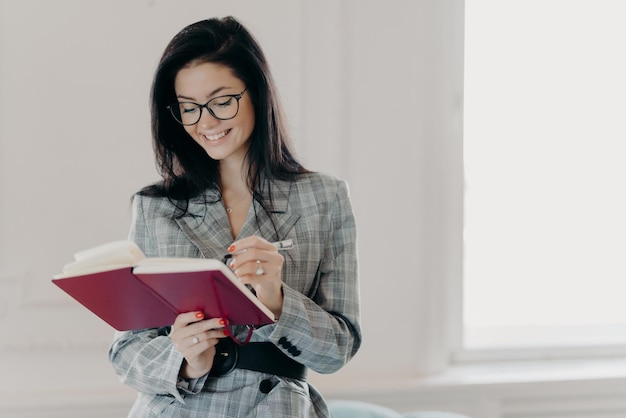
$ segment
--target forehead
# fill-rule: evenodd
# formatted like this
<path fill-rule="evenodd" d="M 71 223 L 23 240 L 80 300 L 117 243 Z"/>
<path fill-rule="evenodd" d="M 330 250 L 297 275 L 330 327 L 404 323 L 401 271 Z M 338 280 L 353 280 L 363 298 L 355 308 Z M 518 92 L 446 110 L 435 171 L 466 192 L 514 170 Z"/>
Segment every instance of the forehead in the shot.
<path fill-rule="evenodd" d="M 175 77 L 174 88 L 177 96 L 183 96 L 193 98 L 209 98 L 216 94 L 230 94 L 236 92 L 244 87 L 243 82 L 235 76 L 231 69 L 225 65 L 207 62 L 195 63 L 181 69 Z"/>

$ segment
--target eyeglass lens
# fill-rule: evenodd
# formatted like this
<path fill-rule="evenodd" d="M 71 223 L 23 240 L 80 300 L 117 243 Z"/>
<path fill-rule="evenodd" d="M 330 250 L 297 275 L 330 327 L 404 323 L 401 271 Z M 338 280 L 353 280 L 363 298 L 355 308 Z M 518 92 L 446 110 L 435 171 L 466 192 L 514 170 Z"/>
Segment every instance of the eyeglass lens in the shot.
<path fill-rule="evenodd" d="M 234 118 L 237 114 L 239 109 L 239 99 L 242 95 L 229 95 L 215 98 L 204 105 L 197 104 L 192 102 L 180 102 L 170 106 L 171 113 L 178 122 L 184 125 L 192 125 L 196 123 L 200 120 L 202 109 L 205 108 L 210 112 L 213 117 L 222 120 L 226 120 Z"/>

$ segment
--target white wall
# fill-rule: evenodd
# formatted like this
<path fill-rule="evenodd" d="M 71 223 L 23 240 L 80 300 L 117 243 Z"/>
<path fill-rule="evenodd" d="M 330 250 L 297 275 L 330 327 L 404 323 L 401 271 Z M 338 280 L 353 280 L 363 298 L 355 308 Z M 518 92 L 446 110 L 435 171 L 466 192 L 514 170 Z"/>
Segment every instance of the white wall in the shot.
<path fill-rule="evenodd" d="M 112 330 L 51 285 L 50 279 L 76 251 L 126 236 L 129 223 L 129 196 L 140 187 L 156 179 L 149 135 L 148 95 L 153 71 L 166 42 L 182 27 L 203 18 L 231 14 L 241 19 L 257 36 L 264 47 L 281 90 L 302 159 L 312 169 L 328 172 L 349 180 L 359 227 L 364 339 L 362 350 L 345 369 L 331 376 L 311 375 L 311 379 L 328 397 L 349 397 L 382 402 L 405 410 L 426 407 L 454 410 L 488 418 L 505 417 L 504 399 L 515 399 L 511 388 L 494 392 L 489 386 L 465 388 L 422 377 L 444 370 L 448 362 L 450 300 L 458 297 L 458 290 L 449 286 L 460 273 L 462 48 L 463 0 L 319 1 L 259 1 L 71 0 L 0 0 L 0 326 L 3 331 L 0 338 L 0 417 L 52 417 L 123 416 L 135 394 L 118 382 L 105 358 Z M 511 416 L 528 416 L 513 407 Z"/>
<path fill-rule="evenodd" d="M 436 219 L 444 201 L 433 182 L 442 174 L 441 148 L 449 140 L 458 140 L 457 112 L 460 104 L 460 69 L 447 69 L 450 52 L 459 55 L 446 30 L 457 16 L 461 1 L 321 2 L 290 1 L 238 2 L 205 1 L 171 2 L 161 1 L 1 0 L 0 5 L 0 101 L 0 285 L 2 340 L 2 362 L 13 368 L 13 382 L 5 380 L 0 393 L 17 395 L 44 366 L 49 379 L 36 383 L 29 394 L 54 400 L 56 391 L 76 387 L 76 380 L 88 379 L 105 386 L 115 381 L 104 358 L 112 330 L 52 286 L 49 281 L 75 251 L 126 236 L 129 222 L 129 198 L 133 191 L 156 178 L 149 137 L 148 94 L 154 68 L 166 43 L 182 26 L 209 16 L 233 14 L 246 23 L 264 45 L 286 105 L 300 154 L 309 167 L 347 178 L 350 183 L 359 227 L 365 343 L 357 358 L 340 374 L 351 378 L 412 376 L 439 368 L 444 362 L 440 354 L 429 351 L 427 342 L 442 337 L 440 330 L 430 328 L 422 318 L 432 310 L 427 293 L 432 240 L 427 237 L 440 228 Z M 76 365 L 92 358 L 95 377 Z M 329 377 L 312 376 L 322 388 Z M 2 401 L 12 405 L 19 399 L 13 396 Z"/>

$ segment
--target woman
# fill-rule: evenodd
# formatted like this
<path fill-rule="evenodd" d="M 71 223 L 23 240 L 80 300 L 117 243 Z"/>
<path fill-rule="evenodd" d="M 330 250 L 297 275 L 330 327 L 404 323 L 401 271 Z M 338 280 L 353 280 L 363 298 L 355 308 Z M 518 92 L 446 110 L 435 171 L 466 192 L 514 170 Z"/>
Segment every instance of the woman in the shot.
<path fill-rule="evenodd" d="M 328 411 L 321 395 L 305 381 L 307 367 L 320 373 L 334 373 L 353 357 L 361 344 L 355 225 L 345 182 L 304 169 L 292 154 L 276 90 L 263 53 L 257 42 L 239 22 L 230 17 L 202 21 L 184 28 L 167 46 L 156 72 L 152 90 L 152 128 L 155 154 L 164 181 L 141 190 L 134 198 L 130 237 L 149 256 L 222 258 L 227 252 L 232 256 L 228 265 L 274 314 L 278 321 L 254 330 L 249 344 L 238 346 L 226 334 L 227 318 L 204 318 L 201 312 L 181 313 L 171 327 L 117 333 L 110 350 L 110 359 L 119 378 L 139 392 L 129 417 L 328 417 Z M 293 239 L 294 247 L 280 252 L 272 242 Z M 243 340 L 246 329 L 227 328 Z"/>

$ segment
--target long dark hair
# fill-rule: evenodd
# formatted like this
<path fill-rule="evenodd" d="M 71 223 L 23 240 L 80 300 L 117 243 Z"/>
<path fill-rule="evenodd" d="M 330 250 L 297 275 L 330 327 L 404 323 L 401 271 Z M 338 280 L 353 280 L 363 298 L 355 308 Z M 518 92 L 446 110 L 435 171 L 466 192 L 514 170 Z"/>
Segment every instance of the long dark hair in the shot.
<path fill-rule="evenodd" d="M 265 55 L 255 38 L 233 16 L 200 21 L 183 28 L 170 42 L 162 56 L 155 74 L 151 95 L 151 114 L 153 146 L 159 171 L 163 179 L 160 183 L 143 189 L 140 194 L 166 197 L 176 202 L 183 215 L 187 211 L 188 201 L 209 189 L 219 190 L 219 162 L 212 159 L 186 132 L 182 126 L 172 118 L 167 106 L 177 101 L 173 82 L 179 71 L 189 65 L 210 62 L 227 66 L 244 84 L 252 102 L 255 114 L 255 124 L 249 143 L 247 154 L 249 187 L 254 197 L 266 210 L 272 206 L 272 201 L 263 201 L 262 190 L 268 190 L 272 179 L 290 180 L 307 171 L 297 160 L 292 150 L 284 115 Z"/>

